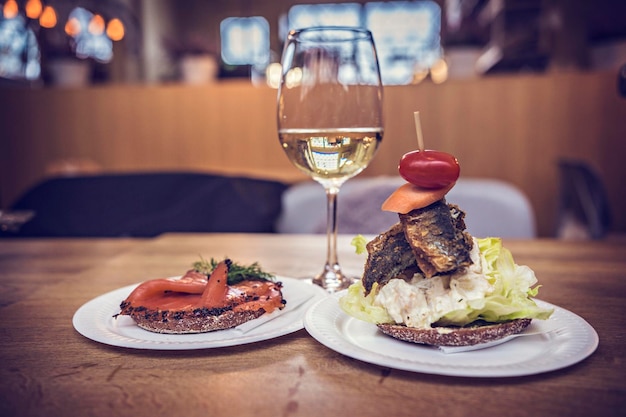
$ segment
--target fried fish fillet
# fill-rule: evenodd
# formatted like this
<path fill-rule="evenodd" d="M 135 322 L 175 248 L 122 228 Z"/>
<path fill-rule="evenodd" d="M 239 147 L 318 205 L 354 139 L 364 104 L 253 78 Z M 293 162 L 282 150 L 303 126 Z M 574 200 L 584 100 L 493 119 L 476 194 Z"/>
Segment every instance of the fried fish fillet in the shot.
<path fill-rule="evenodd" d="M 400 222 L 391 227 L 388 231 L 381 234 L 367 244 L 368 257 L 362 281 L 367 295 L 376 281 L 382 286 L 394 278 L 410 279 L 417 271 L 429 278 L 439 273 L 447 273 L 471 265 L 470 252 L 472 248 L 472 237 L 465 231 L 464 212 L 454 205 L 448 205 L 443 199 L 424 208 L 414 210 L 406 214 L 399 214 Z"/>
<path fill-rule="evenodd" d="M 420 269 L 426 277 L 431 277 L 438 273 L 446 273 L 471 265 L 470 253 L 472 246 L 471 236 L 465 230 L 464 213 L 456 205 L 449 205 L 442 199 L 424 208 L 414 210 L 406 214 L 399 214 L 400 221 L 404 228 L 405 236 L 413 251 Z"/>
<path fill-rule="evenodd" d="M 365 267 L 362 281 L 367 295 L 371 290 L 372 286 L 376 281 L 382 286 L 393 278 L 400 277 L 404 277 L 408 279 L 416 273 L 420 271 L 411 247 L 405 237 L 404 229 L 401 223 L 397 223 L 386 232 L 379 235 L 367 244 L 368 258 Z"/>

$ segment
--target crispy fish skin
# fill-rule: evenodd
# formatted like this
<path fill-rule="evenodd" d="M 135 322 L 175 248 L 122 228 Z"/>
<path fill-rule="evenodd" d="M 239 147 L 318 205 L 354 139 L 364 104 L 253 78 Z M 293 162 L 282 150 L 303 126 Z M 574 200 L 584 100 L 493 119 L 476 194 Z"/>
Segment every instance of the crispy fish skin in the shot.
<path fill-rule="evenodd" d="M 404 229 L 406 239 L 412 249 L 419 267 L 425 276 L 429 278 L 439 273 L 447 273 L 471 265 L 470 253 L 472 246 L 471 236 L 465 231 L 464 214 L 457 206 L 449 205 L 442 199 L 424 208 L 416 209 L 406 214 L 399 214 L 400 221 Z"/>
<path fill-rule="evenodd" d="M 446 204 L 444 199 L 422 209 L 414 210 L 400 217 L 401 221 L 393 226 L 387 231 L 379 235 L 367 244 L 368 258 L 365 265 L 362 282 L 367 296 L 375 282 L 382 286 L 395 277 L 410 280 L 415 273 L 421 273 L 428 277 L 441 273 L 451 272 L 471 264 L 470 252 L 473 244 L 471 236 L 465 232 L 464 213 L 457 206 Z"/>
<path fill-rule="evenodd" d="M 415 257 L 411 247 L 405 237 L 404 229 L 401 223 L 397 223 L 386 232 L 379 235 L 367 244 L 368 258 L 364 270 L 362 281 L 366 294 L 370 292 L 374 283 L 378 282 L 381 286 L 388 282 L 390 279 L 404 276 L 407 278 L 413 277 L 414 273 L 419 271 Z"/>

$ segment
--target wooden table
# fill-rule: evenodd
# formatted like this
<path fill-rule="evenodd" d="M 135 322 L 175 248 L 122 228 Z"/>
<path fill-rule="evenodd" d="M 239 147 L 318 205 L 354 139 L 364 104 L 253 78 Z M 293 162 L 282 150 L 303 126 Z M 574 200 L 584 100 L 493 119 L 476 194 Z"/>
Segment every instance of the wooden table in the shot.
<path fill-rule="evenodd" d="M 283 276 L 299 277 L 318 272 L 324 260 L 324 236 L 270 235 L 172 235 L 147 240 L 121 239 L 0 240 L 0 279 L 4 286 L 0 296 L 1 327 L 0 415 L 5 416 L 328 416 L 591 416 L 623 416 L 626 409 L 626 366 L 625 361 L 626 243 L 575 243 L 550 240 L 504 241 L 519 263 L 533 267 L 542 285 L 539 298 L 572 311 L 586 319 L 597 331 L 601 341 L 595 353 L 582 362 L 561 370 L 525 377 L 493 378 L 450 377 L 395 370 L 351 359 L 321 345 L 303 330 L 268 341 L 234 347 L 185 351 L 159 351 L 118 348 L 94 342 L 80 335 L 72 327 L 72 315 L 83 303 L 105 292 L 150 278 L 182 274 L 198 257 L 228 256 L 241 262 L 259 261 L 264 268 Z M 346 272 L 361 273 L 364 258 L 353 253 L 348 236 L 339 236 L 339 256 Z"/>

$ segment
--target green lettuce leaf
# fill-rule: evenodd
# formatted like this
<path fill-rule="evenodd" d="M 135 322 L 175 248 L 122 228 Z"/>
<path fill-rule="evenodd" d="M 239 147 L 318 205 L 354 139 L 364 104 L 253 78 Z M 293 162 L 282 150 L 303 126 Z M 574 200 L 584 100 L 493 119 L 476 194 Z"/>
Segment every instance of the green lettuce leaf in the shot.
<path fill-rule="evenodd" d="M 366 297 L 364 294 L 364 287 L 359 279 L 349 287 L 346 295 L 341 297 L 339 301 L 340 307 L 347 313 L 356 318 L 367 322 L 376 323 L 386 323 L 391 321 L 391 318 L 384 307 L 374 305 L 374 298 L 378 291 L 378 283 L 374 283 L 371 291 Z"/>
<path fill-rule="evenodd" d="M 351 240 L 351 245 L 355 247 L 355 250 L 356 254 L 362 254 L 367 252 L 367 247 L 366 249 L 367 242 L 366 238 L 360 234 L 356 236 Z"/>

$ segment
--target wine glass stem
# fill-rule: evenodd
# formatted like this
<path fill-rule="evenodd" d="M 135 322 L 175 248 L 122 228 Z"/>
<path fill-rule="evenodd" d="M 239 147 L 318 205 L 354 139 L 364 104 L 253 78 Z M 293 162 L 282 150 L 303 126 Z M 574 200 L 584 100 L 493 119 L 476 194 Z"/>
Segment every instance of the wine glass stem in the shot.
<path fill-rule="evenodd" d="M 335 292 L 348 287 L 352 283 L 352 279 L 344 275 L 339 264 L 337 254 L 337 197 L 339 190 L 338 186 L 325 187 L 327 198 L 327 257 L 325 266 L 323 272 L 312 280 L 314 283 L 321 286 L 329 292 Z"/>
<path fill-rule="evenodd" d="M 337 199 L 339 188 L 337 187 L 326 188 L 327 202 L 327 251 L 326 270 L 332 269 L 334 271 L 340 272 L 340 268 L 337 255 L 337 233 L 338 229 L 337 218 Z"/>

